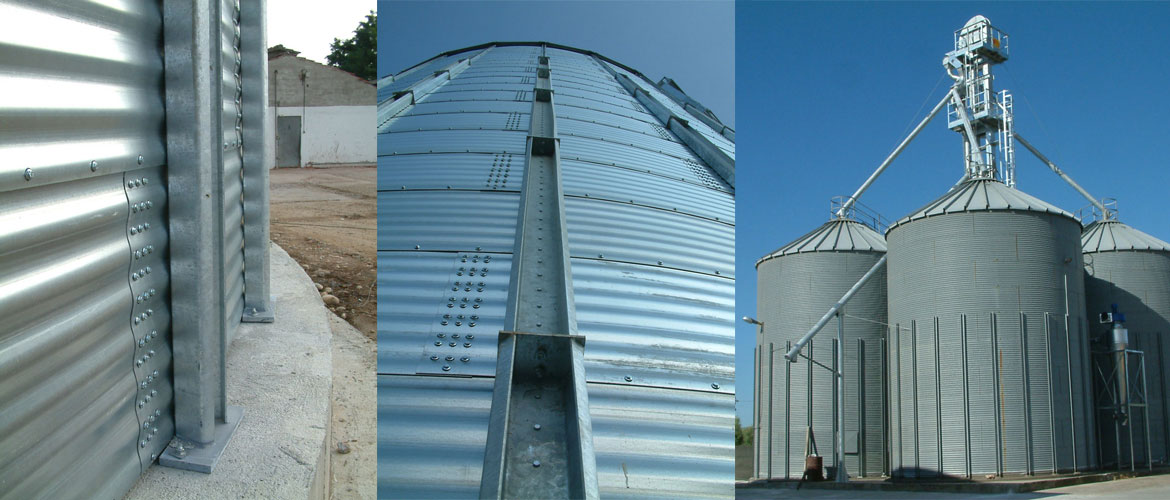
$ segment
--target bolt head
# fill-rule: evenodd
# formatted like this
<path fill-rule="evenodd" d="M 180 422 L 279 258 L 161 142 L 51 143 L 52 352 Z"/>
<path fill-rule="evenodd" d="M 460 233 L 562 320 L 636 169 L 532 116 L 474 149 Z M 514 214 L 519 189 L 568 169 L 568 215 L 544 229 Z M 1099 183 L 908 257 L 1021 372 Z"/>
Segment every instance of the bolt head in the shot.
<path fill-rule="evenodd" d="M 537 431 L 541 430 L 541 425 L 539 424 L 534 424 L 533 428 Z"/>
<path fill-rule="evenodd" d="M 95 161 L 91 161 L 90 165 L 91 171 L 96 172 L 96 171 L 98 167 L 98 163 L 95 159 Z"/>
<path fill-rule="evenodd" d="M 534 460 L 532 463 L 532 464 L 534 468 L 538 468 L 542 465 L 541 464 L 539 460 Z"/>
<path fill-rule="evenodd" d="M 628 375 L 624 377 L 624 379 L 626 382 L 630 382 L 632 381 L 632 377 Z"/>
<path fill-rule="evenodd" d="M 33 170 L 30 168 L 26 168 L 24 172 L 24 177 L 26 181 L 30 181 L 33 177 Z"/>
<path fill-rule="evenodd" d="M 717 383 L 712 383 L 711 385 L 712 389 L 714 389 L 718 390 L 720 387 L 721 386 Z"/>

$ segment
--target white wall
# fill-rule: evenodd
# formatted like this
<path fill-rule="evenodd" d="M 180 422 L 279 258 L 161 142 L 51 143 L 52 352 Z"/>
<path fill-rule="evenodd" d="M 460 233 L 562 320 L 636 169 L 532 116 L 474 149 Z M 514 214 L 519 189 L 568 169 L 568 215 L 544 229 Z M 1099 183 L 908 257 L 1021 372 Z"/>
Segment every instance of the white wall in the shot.
<path fill-rule="evenodd" d="M 376 121 L 376 106 L 326 106 L 312 107 L 284 106 L 277 108 L 269 107 L 268 124 L 274 135 L 276 128 L 276 116 L 302 116 L 301 159 L 301 166 L 312 164 L 361 163 L 375 163 L 377 158 Z"/>

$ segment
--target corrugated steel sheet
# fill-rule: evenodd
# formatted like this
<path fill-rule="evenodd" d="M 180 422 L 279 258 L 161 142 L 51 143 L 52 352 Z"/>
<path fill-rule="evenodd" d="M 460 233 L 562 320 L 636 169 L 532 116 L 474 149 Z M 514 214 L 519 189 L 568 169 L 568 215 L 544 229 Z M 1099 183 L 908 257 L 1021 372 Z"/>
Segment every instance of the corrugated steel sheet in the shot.
<path fill-rule="evenodd" d="M 756 401 L 760 402 L 754 445 L 760 459 L 758 477 L 799 479 L 804 472 L 805 438 L 810 427 L 826 466 L 834 466 L 833 437 L 837 425 L 834 413 L 836 402 L 833 377 L 828 371 L 804 360 L 791 364 L 782 357 L 790 343 L 796 343 L 884 254 L 884 242 L 871 230 L 857 222 L 833 220 L 811 234 L 872 233 L 876 239 L 862 237 L 869 245 L 806 245 L 809 234 L 784 247 L 794 249 L 790 253 L 776 252 L 758 261 L 758 319 L 764 323 L 762 336 L 758 337 L 757 351 L 763 354 L 760 363 L 763 382 L 757 385 Z M 886 278 L 884 268 L 852 298 L 845 308 L 845 404 L 846 468 L 851 476 L 877 476 L 885 473 L 885 408 L 883 404 L 884 377 L 882 371 L 886 313 Z M 836 366 L 836 321 L 832 321 L 808 346 L 804 354 L 829 367 Z"/>
<path fill-rule="evenodd" d="M 656 122 L 589 55 L 548 47 L 559 133 L 568 234 L 578 331 L 586 337 L 585 359 L 600 487 L 608 497 L 731 497 L 733 406 L 734 199 L 729 187 L 671 135 L 658 133 Z M 494 130 L 474 112 L 529 114 L 540 46 L 497 46 L 441 89 L 399 115 L 389 132 L 379 135 L 379 385 L 379 495 L 395 497 L 477 497 L 481 473 L 496 356 L 496 335 L 503 324 L 527 136 L 526 120 L 518 131 Z M 465 91 L 518 79 L 529 91 Z M 438 113 L 473 112 L 446 122 Z M 483 125 L 485 130 L 448 130 Z M 478 275 L 469 283 L 467 276 L 473 266 Z"/>
<path fill-rule="evenodd" d="M 1165 243 L 1120 222 L 1114 220 L 1094 223 L 1085 229 L 1082 239 L 1084 246 L 1086 301 L 1086 315 L 1091 318 L 1110 310 L 1114 303 L 1125 316 L 1131 349 L 1143 351 L 1146 375 L 1151 456 L 1155 462 L 1166 463 L 1170 449 L 1170 426 L 1166 383 L 1170 378 L 1167 362 L 1170 356 L 1170 248 Z M 1124 463 L 1129 461 L 1129 440 L 1126 434 L 1118 444 L 1114 438 L 1112 422 L 1102 419 L 1100 426 L 1105 463 L 1116 462 L 1116 451 L 1119 443 Z M 1140 465 L 1145 463 L 1146 456 L 1144 415 L 1136 408 L 1130 424 L 1134 432 L 1134 461 Z M 1094 325 L 1093 333 L 1104 333 L 1110 325 Z"/>
<path fill-rule="evenodd" d="M 1097 464 L 1092 437 L 1087 325 L 1082 306 L 1084 299 L 1079 224 L 1062 210 L 996 182 L 976 180 L 910 216 L 887 232 L 889 322 L 892 328 L 889 366 L 893 473 L 904 476 L 1010 474 L 1072 469 L 1074 454 L 1080 469 Z"/>
<path fill-rule="evenodd" d="M 167 204 L 163 98 L 162 15 L 156 2 L 125 2 L 121 4 L 8 2 L 0 5 L 0 87 L 7 90 L 0 98 L 0 251 L 0 381 L 0 498 L 117 498 L 124 494 L 172 436 L 171 407 Z"/>

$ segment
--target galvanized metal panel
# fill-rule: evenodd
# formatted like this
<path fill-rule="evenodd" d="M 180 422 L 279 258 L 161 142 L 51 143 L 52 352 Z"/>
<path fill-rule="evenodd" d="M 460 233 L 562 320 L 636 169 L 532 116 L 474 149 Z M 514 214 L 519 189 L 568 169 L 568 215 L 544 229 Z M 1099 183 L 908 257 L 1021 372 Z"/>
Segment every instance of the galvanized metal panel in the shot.
<path fill-rule="evenodd" d="M 562 102 L 558 98 L 557 109 L 557 116 L 598 123 L 635 131 L 650 135 L 655 135 L 671 140 L 675 140 L 670 133 L 648 114 L 642 120 L 628 116 Z M 665 131 L 666 135 L 658 131 L 659 130 Z"/>
<path fill-rule="evenodd" d="M 167 202 L 165 187 L 161 41 L 162 17 L 156 2 L 128 2 L 116 7 L 96 4 L 8 2 L 0 6 L 0 86 L 8 90 L 0 100 L 0 198 L 0 317 L 6 318 L 0 328 L 0 498 L 115 498 L 124 494 L 172 434 L 169 370 L 169 304 Z M 134 362 L 153 352 L 140 367 Z M 157 366 L 160 375 L 148 381 Z"/>
<path fill-rule="evenodd" d="M 465 90 L 467 91 L 445 92 L 433 92 L 428 94 L 422 99 L 417 101 L 420 103 L 426 102 L 477 101 L 520 101 L 522 102 L 531 100 L 531 91 L 524 91 L 520 90 L 512 91 L 501 91 L 497 90 L 481 91 Z"/>
<path fill-rule="evenodd" d="M 508 113 L 486 112 L 466 112 L 431 114 L 422 114 L 413 109 L 409 112 L 401 115 L 390 121 L 382 132 L 389 132 L 434 130 L 513 130 L 524 131 L 528 129 L 530 117 L 529 113 L 514 112 Z"/>
<path fill-rule="evenodd" d="M 589 381 L 732 393 L 734 373 L 731 363 L 734 357 L 733 337 L 734 315 L 728 312 L 734 301 L 734 280 L 711 275 L 609 261 L 573 258 L 573 286 L 579 332 L 586 337 L 586 375 Z"/>
<path fill-rule="evenodd" d="M 470 113 L 484 112 L 507 113 L 529 113 L 531 109 L 531 103 L 516 101 L 487 101 L 466 100 L 462 101 L 445 101 L 423 102 L 414 105 L 407 113 L 412 114 L 451 113 L 465 112 Z"/>
<path fill-rule="evenodd" d="M 650 174 L 632 169 L 565 159 L 561 163 L 564 176 L 564 188 L 566 195 L 621 202 L 628 202 L 634 205 L 649 207 L 702 217 L 734 225 L 734 199 L 730 194 L 697 184 Z M 687 200 L 686 204 L 680 204 L 679 199 Z"/>
<path fill-rule="evenodd" d="M 764 326 L 757 348 L 765 354 L 760 368 L 773 377 L 764 393 L 760 411 L 762 420 L 756 431 L 761 443 L 770 444 L 770 455 L 765 451 L 762 458 L 772 464 L 771 471 L 764 467 L 765 478 L 800 478 L 804 468 L 805 435 L 810 426 L 826 466 L 836 466 L 832 453 L 835 422 L 833 380 L 828 371 L 803 360 L 789 366 L 783 355 L 788 342 L 795 343 L 864 274 L 882 257 L 883 252 L 869 248 L 853 250 L 843 247 L 780 255 L 757 263 L 759 304 L 757 313 Z M 845 455 L 847 469 L 853 476 L 861 473 L 860 459 L 865 458 L 867 475 L 882 475 L 884 426 L 881 399 L 883 380 L 880 361 L 886 315 L 885 274 L 884 269 L 854 296 L 845 308 L 845 326 L 846 433 L 865 433 L 864 453 Z M 804 354 L 827 366 L 835 366 L 835 320 L 811 342 Z M 855 222 L 829 221 L 817 231 L 833 232 Z M 859 400 L 858 383 L 863 384 L 866 398 L 863 405 Z M 864 344 L 864 367 L 859 358 L 859 338 Z"/>
<path fill-rule="evenodd" d="M 950 195 L 905 219 L 886 234 L 889 251 L 889 322 L 900 326 L 901 341 L 891 344 L 891 386 L 899 385 L 889 400 L 901 408 L 893 417 L 897 429 L 890 442 L 900 453 L 894 460 L 894 474 L 913 476 L 944 474 L 964 476 L 973 475 L 1071 469 L 1073 448 L 1058 447 L 1053 465 L 1053 435 L 1075 442 L 1079 468 L 1097 463 L 1090 451 L 1084 354 L 1088 343 L 1080 326 L 1084 323 L 1079 224 L 1057 208 L 998 183 L 979 181 L 967 184 Z M 940 325 L 938 350 L 967 359 L 965 379 L 934 364 L 930 341 L 936 317 Z M 936 410 L 931 393 L 936 380 L 947 404 Z M 1068 349 L 1057 339 L 1064 339 L 1064 310 L 1070 309 Z M 967 408 L 956 408 L 955 393 L 965 394 Z M 966 345 L 957 325 L 966 315 Z M 1065 357 L 1071 359 L 1072 388 L 1066 385 L 1070 370 Z M 936 423 L 935 412 L 943 414 L 943 428 Z M 1065 378 L 1065 386 L 1054 383 L 1060 375 Z M 1072 417 L 1067 416 L 1072 395 Z M 960 441 L 955 429 L 965 432 Z M 941 446 L 943 463 L 937 463 Z"/>
<path fill-rule="evenodd" d="M 378 498 L 478 498 L 492 397 L 493 379 L 420 376 L 403 376 L 378 374 Z"/>
<path fill-rule="evenodd" d="M 416 153 L 458 153 L 463 152 L 524 154 L 526 133 L 517 131 L 478 131 L 455 130 L 451 131 L 427 131 L 415 132 L 405 131 L 392 134 L 378 134 L 378 148 L 380 156 Z"/>
<path fill-rule="evenodd" d="M 402 250 L 455 251 L 476 250 L 484 252 L 511 252 L 515 227 L 515 214 L 519 201 L 519 195 L 509 192 L 442 191 L 380 191 L 378 195 L 379 226 L 387 229 L 378 231 L 378 250 Z"/>
<path fill-rule="evenodd" d="M 666 155 L 650 150 L 598 139 L 575 136 L 562 137 L 562 158 L 605 164 L 644 171 L 689 182 L 701 184 L 711 188 L 727 192 L 731 191 L 729 186 L 714 174 L 699 160 L 692 157 L 682 158 Z"/>
<path fill-rule="evenodd" d="M 614 127 L 607 125 L 572 119 L 558 120 L 558 132 L 563 136 L 577 136 L 601 139 L 612 142 L 634 146 L 685 159 L 699 160 L 686 146 L 674 140 L 672 136 L 647 133 Z"/>
<path fill-rule="evenodd" d="M 495 372 L 497 334 L 503 327 L 511 261 L 511 254 L 489 254 L 481 252 L 408 252 L 380 251 L 378 257 L 379 275 L 378 294 L 379 306 L 378 317 L 378 373 L 399 375 L 430 374 L 492 376 Z M 470 267 L 477 268 L 476 276 L 471 276 Z"/>
<path fill-rule="evenodd" d="M 1170 249 L 1164 250 L 1159 247 L 1159 241 L 1117 221 L 1094 224 L 1085 229 L 1084 242 L 1085 253 L 1086 315 L 1090 318 L 1111 310 L 1111 304 L 1117 304 L 1120 311 L 1125 314 L 1131 349 L 1144 351 L 1146 370 L 1151 456 L 1154 461 L 1165 463 L 1170 445 L 1170 434 L 1167 430 L 1167 375 L 1166 360 L 1170 358 L 1170 275 Z M 1144 464 L 1146 456 L 1143 416 L 1136 413 L 1131 423 L 1137 443 L 1134 449 L 1137 464 Z M 1111 422 L 1103 421 L 1101 425 L 1102 447 L 1107 462 L 1115 462 L 1116 444 Z M 1121 443 L 1124 459 L 1128 461 L 1129 437 L 1123 436 Z M 1094 325 L 1094 334 L 1104 333 L 1110 325 Z"/>
<path fill-rule="evenodd" d="M 594 428 L 600 487 L 605 497 L 728 497 L 732 495 L 733 347 L 733 197 L 729 189 L 672 137 L 655 130 L 656 120 L 627 95 L 588 90 L 612 78 L 588 55 L 548 48 L 550 61 L 562 61 L 550 77 L 587 90 L 553 88 L 557 115 L 622 126 L 654 149 L 559 134 L 575 303 L 579 332 L 586 337 L 585 362 Z M 508 273 L 496 273 L 496 264 L 510 267 L 527 133 L 486 130 L 397 131 L 411 126 L 398 125 L 379 136 L 379 302 L 384 304 L 379 319 L 380 422 L 397 422 L 394 429 L 380 428 L 379 492 L 388 496 L 466 497 L 478 495 L 496 356 L 494 345 L 505 308 L 500 293 L 510 285 Z M 454 84 L 411 108 L 414 113 L 505 111 L 526 114 L 532 95 L 522 92 L 459 91 Z M 483 82 L 536 76 L 540 46 L 498 46 L 451 82 Z M 421 441 L 416 429 L 449 413 L 451 408 L 466 410 L 458 426 Z M 464 298 L 482 298 L 471 347 L 465 347 L 468 324 L 454 325 Z M 563 105 L 574 91 L 593 98 L 580 100 L 600 111 L 612 106 L 597 98 L 624 104 L 625 118 Z M 482 273 L 484 255 L 491 255 L 490 272 L 468 287 L 458 269 L 478 257 L 477 272 Z M 623 132 L 616 127 L 582 122 L 584 129 L 605 136 Z M 435 117 L 413 119 L 438 128 L 453 127 Z M 465 464 L 447 459 L 453 451 L 467 457 Z M 449 346 L 457 330 L 461 336 L 455 347 Z M 658 152 L 669 149 L 687 160 Z"/>
<path fill-rule="evenodd" d="M 859 251 L 886 252 L 886 246 L 885 239 L 875 231 L 856 221 L 845 219 L 837 219 L 823 225 L 775 251 L 771 252 L 756 262 L 757 266 L 764 261 L 781 256 L 798 253 L 832 251 Z"/>
<path fill-rule="evenodd" d="M 603 498 L 729 498 L 734 496 L 734 484 L 729 478 L 734 476 L 734 415 L 727 409 L 735 403 L 733 394 L 589 383 L 589 397 L 600 492 Z"/>
<path fill-rule="evenodd" d="M 524 170 L 524 156 L 511 153 L 443 153 L 388 156 L 378 157 L 378 184 L 387 190 L 413 190 L 434 189 L 519 191 Z"/>
<path fill-rule="evenodd" d="M 664 93 L 659 90 L 656 85 L 640 76 L 632 74 L 615 65 L 611 64 L 609 66 L 619 73 L 625 75 L 635 82 L 677 117 L 688 119 L 691 115 L 685 109 Z M 701 133 L 727 154 L 734 160 L 734 145 L 727 140 L 701 120 L 687 120 L 691 127 Z"/>
<path fill-rule="evenodd" d="M 734 241 L 734 225 L 678 214 L 674 212 L 588 198 L 566 197 L 565 212 L 570 228 L 568 239 L 571 256 L 578 258 L 592 258 L 687 270 L 700 273 L 734 277 L 734 253 L 728 252 L 729 242 Z"/>

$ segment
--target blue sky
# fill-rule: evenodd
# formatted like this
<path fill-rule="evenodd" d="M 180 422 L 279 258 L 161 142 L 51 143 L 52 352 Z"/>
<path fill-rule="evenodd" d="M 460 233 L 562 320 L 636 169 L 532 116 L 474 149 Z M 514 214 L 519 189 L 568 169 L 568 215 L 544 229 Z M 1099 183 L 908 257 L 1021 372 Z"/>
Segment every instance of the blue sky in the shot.
<path fill-rule="evenodd" d="M 1164 204 L 1170 187 L 1170 101 L 1164 96 L 1170 79 L 1166 24 L 1170 16 L 1170 1 L 1151 3 L 770 3 L 738 2 L 736 8 L 738 106 L 745 120 L 737 129 L 737 316 L 755 316 L 755 260 L 828 220 L 830 196 L 851 194 L 940 98 L 950 84 L 940 80 L 942 55 L 953 48 L 953 32 L 979 13 L 1010 35 L 1011 59 L 993 69 L 997 89 L 1009 88 L 1015 96 L 1016 130 L 1095 196 L 1118 198 L 1121 221 L 1164 240 L 1170 240 L 1170 218 Z M 945 126 L 945 116 L 933 120 L 861 200 L 893 220 L 937 197 L 962 175 L 961 138 Z M 1017 146 L 1017 188 L 1073 212 L 1088 203 L 1021 147 Z M 754 325 L 737 323 L 737 413 L 745 423 L 751 421 Z"/>
<path fill-rule="evenodd" d="M 656 82 L 665 75 L 673 78 L 686 93 L 711 109 L 724 123 L 735 127 L 735 65 L 734 8 L 731 2 L 437 2 L 378 1 L 379 33 L 378 76 L 396 73 L 445 51 L 492 41 L 546 41 L 594 51 L 635 69 Z"/>

